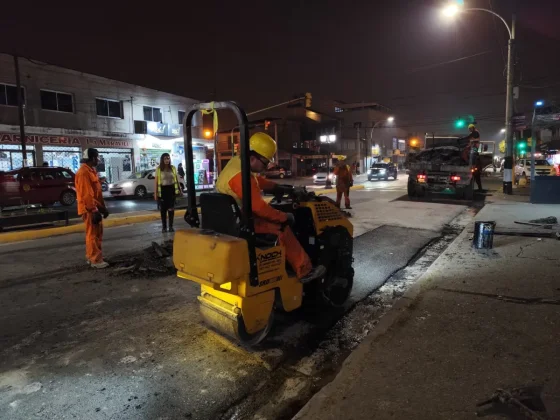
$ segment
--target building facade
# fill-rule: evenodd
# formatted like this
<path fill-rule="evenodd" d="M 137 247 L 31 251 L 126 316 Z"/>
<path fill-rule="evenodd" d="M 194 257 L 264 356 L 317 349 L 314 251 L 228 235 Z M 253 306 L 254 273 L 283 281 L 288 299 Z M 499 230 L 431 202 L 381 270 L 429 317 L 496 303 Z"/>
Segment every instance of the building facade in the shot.
<path fill-rule="evenodd" d="M 100 153 L 99 174 L 108 178 L 109 182 L 126 177 L 134 172 L 156 168 L 162 153 L 169 152 L 174 165 L 184 161 L 183 132 L 182 121 L 189 106 L 198 101 L 176 95 L 26 59 L 19 58 L 20 78 L 24 101 L 25 143 L 27 158 L 26 166 L 44 165 L 65 167 L 77 171 L 82 151 L 89 147 L 96 147 Z M 15 67 L 13 56 L 0 53 L 0 170 L 16 169 L 24 165 L 19 124 Z M 194 134 L 195 164 L 202 168 L 208 165 L 208 156 L 213 147 L 213 142 L 203 138 L 202 117 L 196 116 Z"/>

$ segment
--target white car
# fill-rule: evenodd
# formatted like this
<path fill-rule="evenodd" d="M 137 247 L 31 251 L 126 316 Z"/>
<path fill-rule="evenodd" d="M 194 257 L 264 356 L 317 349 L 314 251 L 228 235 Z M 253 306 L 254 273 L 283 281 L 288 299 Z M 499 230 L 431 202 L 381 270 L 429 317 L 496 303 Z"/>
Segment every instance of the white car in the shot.
<path fill-rule="evenodd" d="M 556 172 L 555 168 L 545 159 L 540 158 L 535 160 L 535 176 L 555 176 Z M 531 159 L 529 158 L 527 159 L 519 159 L 515 167 L 515 173 L 516 177 L 525 176 L 531 176 Z"/>
<path fill-rule="evenodd" d="M 327 171 L 325 170 L 320 170 L 314 175 L 313 176 L 313 180 L 314 184 L 326 184 L 327 178 Z M 331 172 L 328 176 L 329 180 L 334 184 L 336 183 L 336 175 L 333 174 L 334 168 L 331 168 Z"/>
<path fill-rule="evenodd" d="M 126 179 L 119 180 L 115 183 L 109 184 L 109 191 L 112 197 L 127 196 L 135 196 L 141 198 L 154 194 L 155 175 L 156 171 L 154 170 L 145 170 L 145 171 L 134 173 Z M 185 185 L 183 177 L 179 176 L 179 180 L 181 191 L 184 191 Z"/>

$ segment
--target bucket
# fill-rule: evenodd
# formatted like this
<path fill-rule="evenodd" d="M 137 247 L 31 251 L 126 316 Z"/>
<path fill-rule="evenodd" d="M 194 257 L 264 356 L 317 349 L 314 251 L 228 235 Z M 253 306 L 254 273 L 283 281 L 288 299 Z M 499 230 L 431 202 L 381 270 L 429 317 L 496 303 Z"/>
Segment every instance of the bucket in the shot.
<path fill-rule="evenodd" d="M 496 222 L 492 221 L 480 221 L 475 223 L 473 239 L 473 245 L 475 249 L 492 249 L 493 245 L 493 238 Z"/>

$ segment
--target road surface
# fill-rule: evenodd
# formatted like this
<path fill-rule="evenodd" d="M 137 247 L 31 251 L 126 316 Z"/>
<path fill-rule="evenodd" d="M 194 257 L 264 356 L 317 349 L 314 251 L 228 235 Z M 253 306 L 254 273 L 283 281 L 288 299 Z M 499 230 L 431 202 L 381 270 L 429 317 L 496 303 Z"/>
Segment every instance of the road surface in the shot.
<path fill-rule="evenodd" d="M 275 376 L 287 374 L 282 367 L 309 354 L 337 319 L 333 314 L 308 314 L 300 311 L 280 317 L 269 339 L 258 349 L 247 351 L 204 327 L 199 316 L 196 297 L 199 292 L 197 285 L 169 275 L 120 275 L 113 270 L 95 271 L 86 267 L 82 233 L 0 246 L 0 306 L 3 310 L 0 314 L 0 418 L 19 420 L 63 418 L 92 419 L 218 419 L 225 413 L 237 412 L 240 419 L 255 411 L 258 407 L 242 405 L 261 388 L 274 387 Z M 408 264 L 428 242 L 441 235 L 442 227 L 466 209 L 465 203 L 412 202 L 400 199 L 406 192 L 406 180 L 372 183 L 364 190 L 351 192 L 355 233 L 355 283 L 350 303 L 359 302 L 384 283 L 390 275 Z M 104 244 L 105 255 L 110 262 L 129 260 L 155 241 L 164 239 L 157 222 L 106 229 Z"/>

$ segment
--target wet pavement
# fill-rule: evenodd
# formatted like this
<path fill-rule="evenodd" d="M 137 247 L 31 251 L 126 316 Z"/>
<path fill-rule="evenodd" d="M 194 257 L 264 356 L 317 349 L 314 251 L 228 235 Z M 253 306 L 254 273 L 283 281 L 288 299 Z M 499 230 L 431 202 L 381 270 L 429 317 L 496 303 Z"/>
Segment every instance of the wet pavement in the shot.
<path fill-rule="evenodd" d="M 1 276 L 0 313 L 0 418 L 21 419 L 77 418 L 82 419 L 201 419 L 246 418 L 272 403 L 269 399 L 251 399 L 259 394 L 264 397 L 279 391 L 278 406 L 297 398 L 302 385 L 300 372 L 292 368 L 312 355 L 336 324 L 350 343 L 359 342 L 363 336 L 363 323 L 372 322 L 368 317 L 358 317 L 355 322 L 344 324 L 340 314 L 311 314 L 303 310 L 280 316 L 269 338 L 258 349 L 246 350 L 204 327 L 197 308 L 198 286 L 170 275 L 117 273 L 112 269 L 94 272 L 85 265 L 82 234 L 73 235 L 0 246 Z M 362 191 L 352 195 L 355 202 L 352 221 L 355 225 L 355 286 L 348 309 L 354 308 L 389 278 L 421 255 L 427 245 L 439 237 L 444 226 L 464 210 L 466 206 L 425 203 L 400 203 L 394 200 L 403 194 L 402 189 L 393 191 Z M 106 229 L 104 249 L 109 261 L 116 262 L 136 256 L 152 242 L 171 238 L 162 235 L 157 222 Z M 368 303 L 374 313 L 384 306 Z"/>

